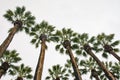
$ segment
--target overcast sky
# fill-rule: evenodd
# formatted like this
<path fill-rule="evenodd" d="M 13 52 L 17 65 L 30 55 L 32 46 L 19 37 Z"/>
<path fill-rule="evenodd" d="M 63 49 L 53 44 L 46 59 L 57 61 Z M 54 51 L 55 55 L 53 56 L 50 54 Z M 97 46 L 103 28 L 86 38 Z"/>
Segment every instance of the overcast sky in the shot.
<path fill-rule="evenodd" d="M 69 28 L 70 28 L 75 31 L 81 33 L 88 33 L 91 35 L 95 35 L 102 32 L 109 34 L 110 33 L 114 33 L 116 39 L 120 39 L 120 34 L 119 36 L 120 30 L 120 0 L 1 0 L 0 5 L 0 27 L 1 25 L 0 34 L 0 44 L 4 41 L 8 34 L 7 32 L 13 25 L 4 18 L 3 15 L 6 11 L 6 10 L 10 9 L 14 10 L 16 7 L 17 6 L 25 6 L 27 11 L 28 10 L 32 12 L 32 13 L 36 18 L 36 22 L 39 23 L 43 20 L 48 21 L 49 24 L 56 26 L 56 29 L 60 29 L 64 27 Z M 21 61 L 23 62 L 27 65 L 31 66 L 33 70 L 33 74 L 36 67 L 37 62 L 39 53 L 41 48 L 35 49 L 34 45 L 31 45 L 29 36 L 24 34 L 25 33 L 21 32 L 16 34 L 12 42 L 9 47 L 10 50 L 16 49 L 20 54 L 23 60 Z M 48 49 L 45 58 L 44 68 L 43 75 L 43 79 L 41 80 L 44 80 L 45 76 L 46 76 L 47 68 L 53 66 L 51 65 L 59 63 L 63 64 L 64 63 L 66 58 L 70 58 L 69 57 L 65 55 L 61 55 L 53 49 L 55 47 L 51 45 L 53 44 L 47 44 L 49 48 Z M 8 76 L 6 76 L 1 79 L 3 80 L 8 80 Z"/>

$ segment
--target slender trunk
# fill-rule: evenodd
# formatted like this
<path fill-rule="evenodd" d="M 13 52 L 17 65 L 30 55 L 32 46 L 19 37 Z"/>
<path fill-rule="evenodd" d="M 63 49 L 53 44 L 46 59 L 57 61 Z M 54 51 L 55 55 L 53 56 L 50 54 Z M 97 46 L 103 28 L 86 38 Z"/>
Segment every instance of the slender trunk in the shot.
<path fill-rule="evenodd" d="M 43 68 L 44 63 L 45 53 L 46 46 L 45 41 L 42 41 L 41 45 L 41 49 L 39 58 L 38 63 L 36 68 L 35 77 L 34 75 L 34 80 L 41 80 Z"/>
<path fill-rule="evenodd" d="M 120 61 L 120 57 L 114 52 L 112 47 L 109 45 L 105 44 L 104 46 L 104 50 L 109 53 L 113 55 L 118 61 Z"/>
<path fill-rule="evenodd" d="M 107 69 L 104 65 L 94 54 L 91 50 L 91 47 L 87 44 L 84 45 L 84 49 L 91 57 L 95 58 L 94 59 L 98 64 L 104 72 L 106 76 L 109 80 L 115 80 L 115 78 L 113 76 Z"/>
<path fill-rule="evenodd" d="M 13 38 L 18 29 L 17 25 L 15 25 L 13 29 L 12 27 L 12 29 L 8 36 L 5 40 L 0 46 L 0 57 L 2 57 L 5 50 L 6 50 Z"/>
<path fill-rule="evenodd" d="M 82 80 L 82 78 L 79 70 L 74 57 L 70 47 L 69 46 L 65 49 L 67 49 L 71 60 L 74 72 L 75 76 L 77 80 Z"/>

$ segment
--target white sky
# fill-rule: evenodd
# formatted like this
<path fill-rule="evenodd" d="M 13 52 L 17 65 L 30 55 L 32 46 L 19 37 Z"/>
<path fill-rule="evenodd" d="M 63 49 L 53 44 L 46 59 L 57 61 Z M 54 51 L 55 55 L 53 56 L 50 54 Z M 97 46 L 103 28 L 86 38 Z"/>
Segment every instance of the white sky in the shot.
<path fill-rule="evenodd" d="M 1 25 L 0 34 L 0 44 L 4 41 L 8 34 L 7 32 L 13 25 L 8 22 L 4 17 L 3 19 L 3 14 L 9 9 L 15 9 L 16 6 L 23 6 L 23 4 L 26 8 L 26 10 L 30 10 L 35 17 L 36 15 L 36 20 L 38 23 L 42 21 L 43 20 L 45 20 L 49 22 L 49 24 L 56 26 L 56 29 L 60 29 L 64 27 L 68 28 L 72 28 L 75 31 L 81 33 L 85 32 L 90 34 L 91 35 L 95 35 L 99 33 L 104 32 L 108 34 L 110 33 L 114 33 L 116 34 L 115 38 L 118 39 L 120 39 L 120 34 L 119 36 L 120 28 L 120 0 L 1 0 L 0 5 L 0 27 Z M 30 39 L 28 35 L 26 35 L 22 32 L 19 33 L 15 35 L 13 40 L 9 47 L 10 50 L 16 49 L 20 54 L 23 60 L 22 62 L 23 62 L 27 65 L 31 66 L 34 72 L 37 63 L 38 57 L 40 51 L 39 49 L 35 49 L 34 45 L 32 45 L 29 43 L 31 39 Z M 47 73 L 47 68 L 53 66 L 51 65 L 59 63 L 63 64 L 68 56 L 59 54 L 54 50 L 54 46 L 51 45 L 53 44 L 47 44 L 49 49 L 47 51 L 45 58 L 44 68 L 43 75 L 43 79 L 41 80 L 45 80 L 44 79 Z M 8 80 L 8 76 L 6 76 L 1 79 L 3 80 Z M 82 79 L 85 80 L 85 78 Z"/>

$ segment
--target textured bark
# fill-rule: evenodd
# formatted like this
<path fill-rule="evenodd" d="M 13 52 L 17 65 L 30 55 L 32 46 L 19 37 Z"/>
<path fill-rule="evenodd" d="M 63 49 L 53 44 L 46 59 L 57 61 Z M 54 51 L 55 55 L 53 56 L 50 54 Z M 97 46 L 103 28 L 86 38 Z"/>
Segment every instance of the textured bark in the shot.
<path fill-rule="evenodd" d="M 69 40 L 65 40 L 63 43 L 63 46 L 68 50 L 68 54 L 69 54 L 72 65 L 76 79 L 78 80 L 82 80 L 82 78 L 79 70 L 76 62 L 73 54 L 71 50 L 71 44 Z"/>
<path fill-rule="evenodd" d="M 2 57 L 5 50 L 6 50 L 13 38 L 18 29 L 18 26 L 17 28 L 18 25 L 15 25 L 12 29 L 8 36 L 5 40 L 0 46 L 0 57 Z"/>
<path fill-rule="evenodd" d="M 114 52 L 112 47 L 109 45 L 105 44 L 104 47 L 105 51 L 111 54 L 119 61 L 120 61 L 120 57 Z"/>
<path fill-rule="evenodd" d="M 77 80 L 82 80 L 82 78 L 79 70 L 74 57 L 72 52 L 70 48 L 68 46 L 67 49 L 71 60 L 74 72 L 75 76 Z"/>
<path fill-rule="evenodd" d="M 45 53 L 46 45 L 44 40 L 41 44 L 41 49 L 39 58 L 38 63 L 36 69 L 35 75 L 34 76 L 34 80 L 41 80 L 43 68 L 44 63 Z"/>
<path fill-rule="evenodd" d="M 107 69 L 104 65 L 94 54 L 91 50 L 91 47 L 87 44 L 84 45 L 84 49 L 92 58 L 93 56 L 93 58 L 101 68 L 104 72 L 106 76 L 109 80 L 115 80 L 115 78 L 113 76 Z"/>

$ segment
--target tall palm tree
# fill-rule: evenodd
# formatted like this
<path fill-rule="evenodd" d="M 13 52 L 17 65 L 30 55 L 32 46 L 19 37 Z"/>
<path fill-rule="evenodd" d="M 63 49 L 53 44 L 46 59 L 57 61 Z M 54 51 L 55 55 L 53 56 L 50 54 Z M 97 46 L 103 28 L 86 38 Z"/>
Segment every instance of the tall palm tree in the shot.
<path fill-rule="evenodd" d="M 0 46 L 0 57 L 2 57 L 3 53 L 7 48 L 12 40 L 14 36 L 18 31 L 23 31 L 24 29 L 26 33 L 29 33 L 29 30 L 30 28 L 35 22 L 34 23 L 35 17 L 31 15 L 31 12 L 27 11 L 26 13 L 25 9 L 26 10 L 24 6 L 22 7 L 16 7 L 16 10 L 15 11 L 9 10 L 5 13 L 7 14 L 3 14 L 5 15 L 3 16 L 15 26 L 9 30 L 9 35 L 8 36 Z"/>
<path fill-rule="evenodd" d="M 46 21 L 43 21 L 39 24 L 35 24 L 37 25 L 33 28 L 32 28 L 31 32 L 32 31 L 30 34 L 31 36 L 35 36 L 34 37 L 31 41 L 31 43 L 36 45 L 36 48 L 40 47 L 39 46 L 40 43 L 41 45 L 41 49 L 39 57 L 38 62 L 36 69 L 35 76 L 34 75 L 34 80 L 41 80 L 43 68 L 44 63 L 45 51 L 47 47 L 46 42 L 49 42 L 53 40 L 52 36 L 52 32 L 53 32 L 55 27 L 53 27 L 53 26 L 48 24 Z"/>
<path fill-rule="evenodd" d="M 105 65 L 102 64 L 102 63 L 98 58 L 92 51 L 92 47 L 89 45 L 92 45 L 94 43 L 95 39 L 95 37 L 91 37 L 89 40 L 88 34 L 84 33 L 83 34 L 79 35 L 81 34 L 78 34 L 78 37 L 74 38 L 73 41 L 77 43 L 78 45 L 79 43 L 80 48 L 79 46 L 77 52 L 83 53 L 82 54 L 84 53 L 81 52 L 81 50 L 87 52 L 85 53 L 84 54 L 89 54 L 97 63 L 102 69 L 105 73 L 108 78 L 108 79 L 112 80 L 116 80 L 115 79 L 111 73 L 109 72 L 105 66 Z M 94 47 L 94 46 L 93 45 L 93 47 Z"/>
<path fill-rule="evenodd" d="M 55 36 L 57 36 L 59 38 L 59 41 L 58 42 L 60 44 L 56 45 L 56 50 L 60 50 L 61 53 L 63 53 L 65 51 L 64 48 L 66 49 L 66 53 L 68 53 L 69 56 L 71 60 L 72 63 L 73 69 L 74 70 L 74 73 L 77 80 L 82 80 L 81 76 L 80 71 L 78 70 L 77 64 L 76 65 L 75 59 L 73 53 L 72 52 L 71 44 L 72 44 L 72 38 L 76 36 L 76 33 L 74 32 L 71 29 L 66 29 L 64 28 L 61 31 L 57 30 Z M 65 47 L 63 48 L 63 47 Z M 62 45 L 62 46 L 61 46 Z"/>
<path fill-rule="evenodd" d="M 120 41 L 119 40 L 113 41 L 114 37 L 114 34 L 111 34 L 107 35 L 103 33 L 101 35 L 100 33 L 97 37 L 97 43 L 94 45 L 101 51 L 103 51 L 103 54 L 102 54 L 106 59 L 108 55 L 107 56 L 107 51 L 110 55 L 111 54 L 119 61 L 120 61 L 120 57 L 114 52 L 119 52 L 119 49 L 114 47 L 118 45 L 119 45 Z"/>
<path fill-rule="evenodd" d="M 31 75 L 32 70 L 29 66 L 25 66 L 24 64 L 19 65 L 21 66 L 16 66 L 13 68 L 11 68 L 13 69 L 9 71 L 9 74 L 13 76 L 17 75 L 17 78 L 14 80 L 21 80 L 28 79 L 32 79 L 33 78 L 32 73 Z"/>
<path fill-rule="evenodd" d="M 13 51 L 6 50 L 8 51 L 5 51 L 2 58 L 0 58 L 1 65 L 0 68 L 0 78 L 1 78 L 3 74 L 4 74 L 8 71 L 12 69 L 15 65 L 15 63 L 17 63 L 22 59 L 18 56 L 20 55 L 15 51 L 17 50 L 11 50 Z"/>
<path fill-rule="evenodd" d="M 47 75 L 46 80 L 51 80 L 49 79 L 54 80 L 62 80 L 60 79 L 64 80 L 68 80 L 68 76 L 69 76 L 66 72 L 66 68 L 64 68 L 58 64 L 53 66 L 52 65 L 52 69 L 48 69 L 50 77 L 49 75 L 48 77 Z"/>

